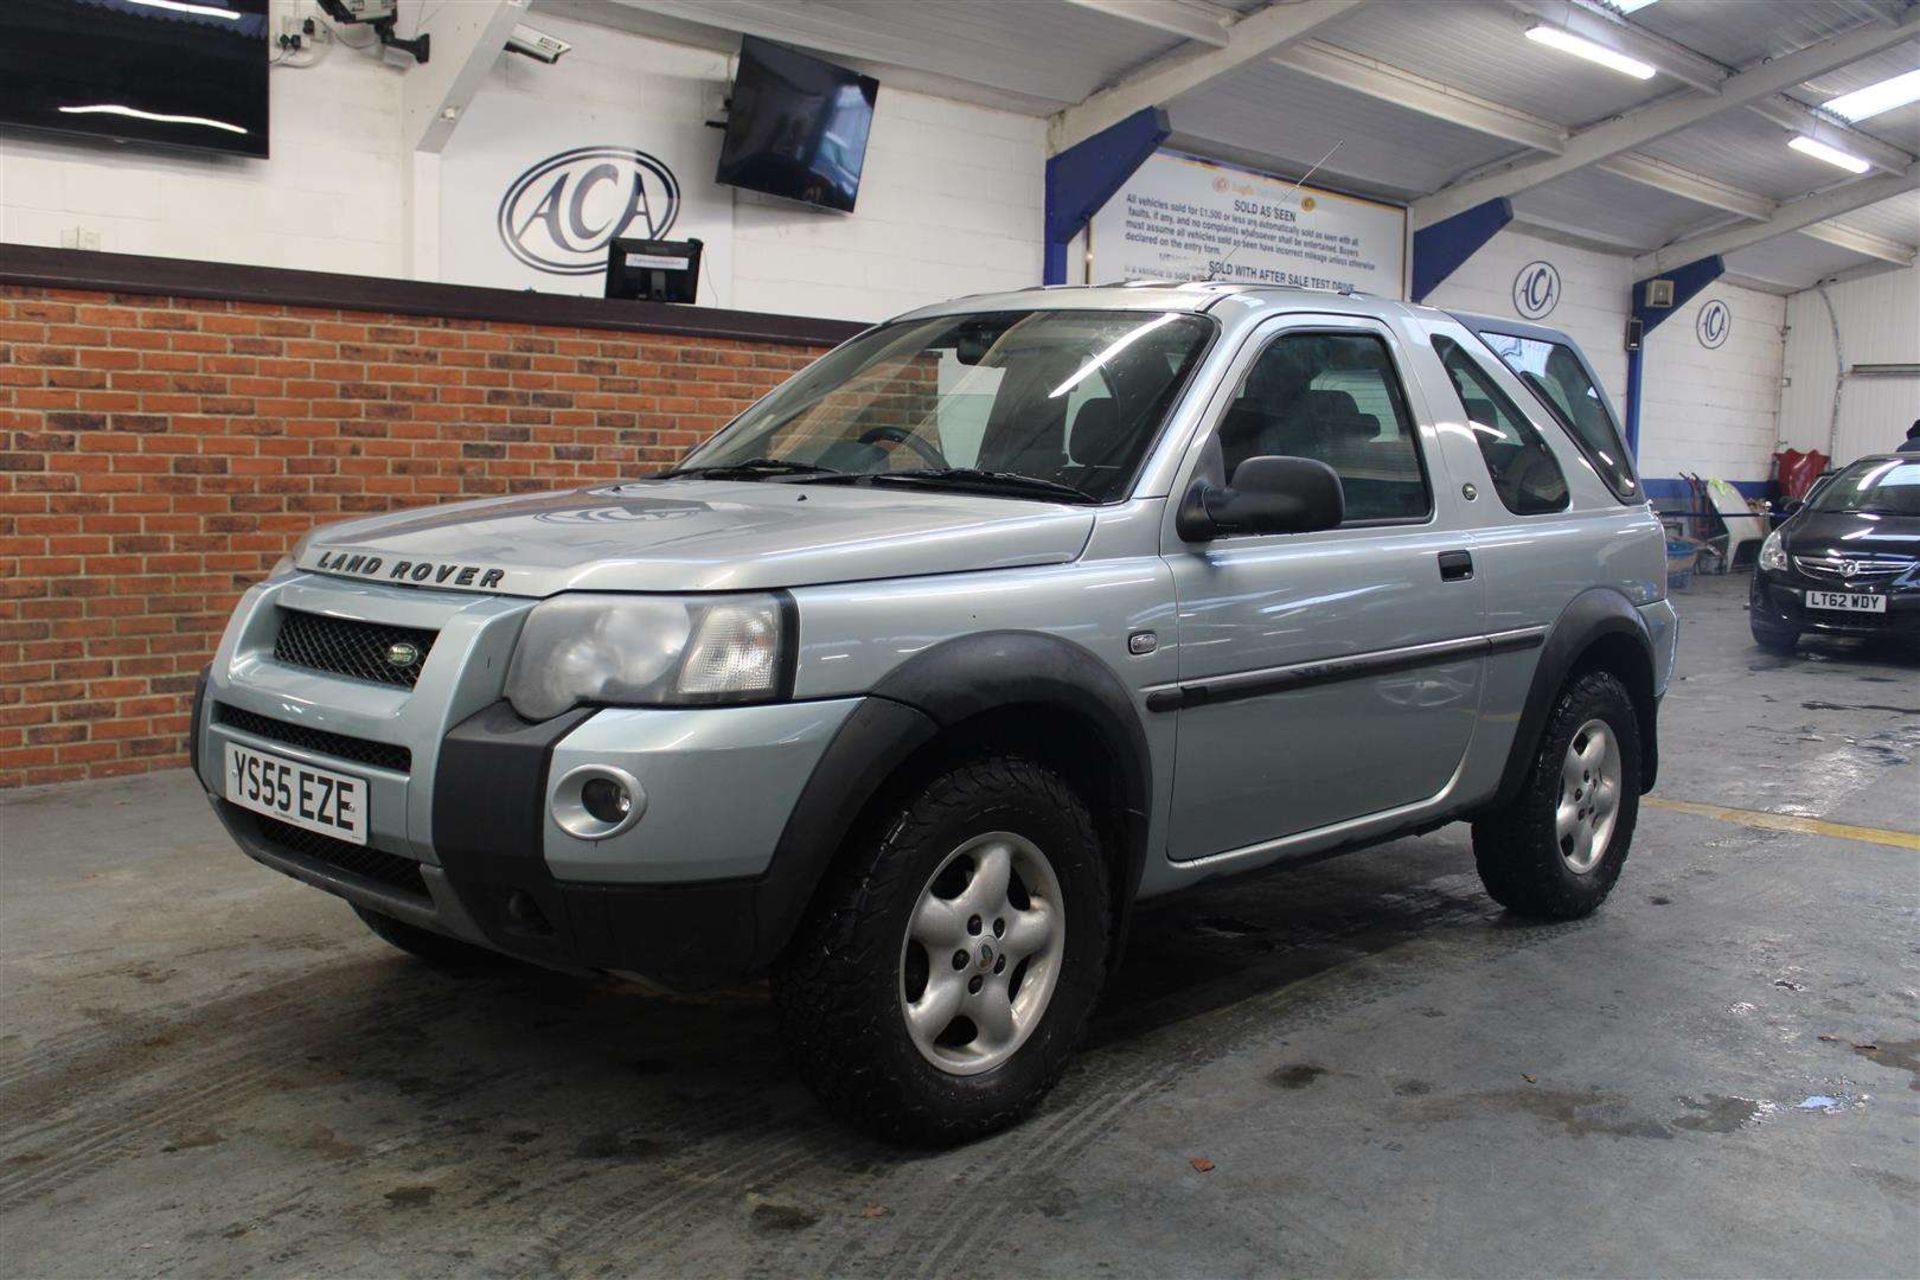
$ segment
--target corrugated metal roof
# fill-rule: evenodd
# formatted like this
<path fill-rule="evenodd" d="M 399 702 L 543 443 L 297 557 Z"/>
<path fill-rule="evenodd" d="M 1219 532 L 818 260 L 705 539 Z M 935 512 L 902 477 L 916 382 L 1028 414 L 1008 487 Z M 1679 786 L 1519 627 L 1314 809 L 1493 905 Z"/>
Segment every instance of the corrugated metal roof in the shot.
<path fill-rule="evenodd" d="M 1177 101 L 1169 111 L 1174 127 L 1183 134 L 1274 157 L 1276 172 L 1298 175 L 1339 144 L 1317 178 L 1342 178 L 1367 190 L 1407 198 L 1435 188 L 1464 171 L 1511 152 L 1511 144 L 1261 60 Z"/>
<path fill-rule="evenodd" d="M 1640 251 L 1655 249 L 1711 215 L 1711 211 L 1694 202 L 1603 171 L 1586 169 L 1512 197 L 1517 218 L 1565 231 L 1588 230 L 1597 240 Z"/>
<path fill-rule="evenodd" d="M 1909 245 L 1920 245 L 1920 192 L 1910 192 L 1846 214 L 1835 220 L 1843 225 Z"/>
<path fill-rule="evenodd" d="M 1475 0 L 1451 0 L 1447 3 L 1370 5 L 1334 21 L 1314 34 L 1323 41 L 1532 114 L 1568 128 L 1618 114 L 1678 85 L 1665 75 L 1645 83 L 1527 40 L 1524 32 L 1534 22 L 1506 5 Z"/>
<path fill-rule="evenodd" d="M 1643 152 L 1715 180 L 1775 200 L 1791 199 L 1851 178 L 1846 171 L 1788 148 L 1791 132 L 1751 112 L 1730 112 L 1641 147 Z"/>
<path fill-rule="evenodd" d="M 1884 21 L 1886 10 L 1871 0 L 1662 0 L 1634 13 L 1629 21 L 1733 68 L 1741 68 L 1764 59 L 1777 57 L 1870 22 Z"/>
<path fill-rule="evenodd" d="M 1820 106 L 1834 98 L 1910 71 L 1920 67 L 1920 39 L 1902 44 L 1813 80 L 1791 91 L 1789 95 L 1811 106 Z M 1856 122 L 1855 128 L 1914 153 L 1920 153 L 1920 102 Z"/>
<path fill-rule="evenodd" d="M 1729 274 L 1796 289 L 1808 288 L 1823 278 L 1863 265 L 1871 260 L 1858 254 L 1796 233 L 1786 235 L 1725 255 L 1723 260 Z"/>

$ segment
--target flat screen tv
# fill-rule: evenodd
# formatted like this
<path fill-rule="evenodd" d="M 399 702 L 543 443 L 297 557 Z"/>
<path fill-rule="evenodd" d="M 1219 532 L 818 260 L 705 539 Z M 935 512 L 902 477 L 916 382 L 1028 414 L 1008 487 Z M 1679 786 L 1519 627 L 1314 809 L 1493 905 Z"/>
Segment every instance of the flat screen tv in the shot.
<path fill-rule="evenodd" d="M 879 84 L 875 79 L 750 35 L 743 40 L 716 181 L 725 184 L 841 211 L 854 210 Z"/>
<path fill-rule="evenodd" d="M 0 126 L 79 134 L 260 157 L 268 155 L 268 0 L 0 0 Z"/>

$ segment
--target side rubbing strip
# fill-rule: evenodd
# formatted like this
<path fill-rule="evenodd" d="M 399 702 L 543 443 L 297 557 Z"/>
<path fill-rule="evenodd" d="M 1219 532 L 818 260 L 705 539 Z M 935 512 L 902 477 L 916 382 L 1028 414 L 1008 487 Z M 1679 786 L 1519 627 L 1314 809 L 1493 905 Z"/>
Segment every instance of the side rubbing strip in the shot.
<path fill-rule="evenodd" d="M 1400 672 L 1462 659 L 1534 648 L 1542 645 L 1547 629 L 1533 627 L 1237 673 L 1149 689 L 1146 698 L 1147 709 L 1158 712 L 1246 699 L 1321 685 Z"/>

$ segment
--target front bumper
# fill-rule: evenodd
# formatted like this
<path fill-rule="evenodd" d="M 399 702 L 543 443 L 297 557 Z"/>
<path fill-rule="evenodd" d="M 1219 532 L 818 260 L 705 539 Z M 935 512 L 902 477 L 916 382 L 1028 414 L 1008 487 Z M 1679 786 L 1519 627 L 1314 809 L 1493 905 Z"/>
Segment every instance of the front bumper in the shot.
<path fill-rule="evenodd" d="M 194 769 L 223 823 L 244 851 L 267 866 L 396 919 L 552 966 L 628 971 L 677 989 L 747 977 L 771 959 L 762 921 L 784 915 L 767 907 L 773 857 L 789 815 L 833 738 L 861 699 L 677 710 L 579 708 L 538 725 L 522 721 L 502 699 L 506 662 L 530 601 L 426 592 L 303 576 L 256 588 L 241 604 L 197 695 L 192 721 Z M 224 799 L 224 745 L 230 740 L 368 781 L 368 844 L 363 847 L 263 818 Z M 431 630 L 436 638 L 411 690 L 283 663 L 272 654 L 281 611 L 288 608 Z M 554 781 L 581 762 L 615 766 L 640 782 L 646 806 L 638 823 L 609 840 L 578 839 L 555 823 L 549 803 Z"/>
<path fill-rule="evenodd" d="M 1753 624 L 1764 629 L 1843 636 L 1920 638 L 1920 585 L 1901 580 L 1890 583 L 1883 579 L 1859 582 L 1814 578 L 1791 571 L 1755 570 L 1751 581 L 1749 607 Z M 1886 595 L 1888 607 L 1884 613 L 1859 613 L 1806 608 L 1805 597 L 1807 590 Z"/>

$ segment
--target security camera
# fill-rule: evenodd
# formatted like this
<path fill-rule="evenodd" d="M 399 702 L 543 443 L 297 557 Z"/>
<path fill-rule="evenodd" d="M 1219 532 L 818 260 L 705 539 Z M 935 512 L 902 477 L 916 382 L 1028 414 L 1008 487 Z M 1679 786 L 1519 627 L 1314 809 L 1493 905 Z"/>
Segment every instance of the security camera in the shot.
<path fill-rule="evenodd" d="M 528 25 L 520 24 L 515 27 L 507 41 L 506 47 L 509 52 L 531 57 L 548 64 L 554 64 L 573 47 L 570 43 L 543 33 Z"/>

